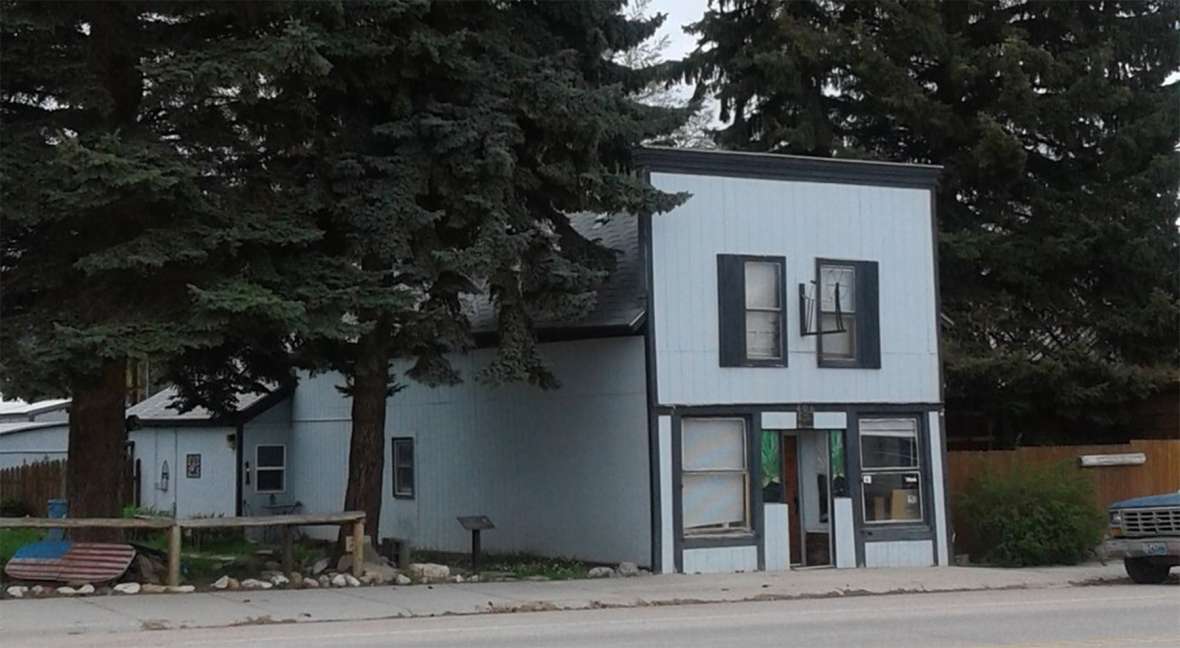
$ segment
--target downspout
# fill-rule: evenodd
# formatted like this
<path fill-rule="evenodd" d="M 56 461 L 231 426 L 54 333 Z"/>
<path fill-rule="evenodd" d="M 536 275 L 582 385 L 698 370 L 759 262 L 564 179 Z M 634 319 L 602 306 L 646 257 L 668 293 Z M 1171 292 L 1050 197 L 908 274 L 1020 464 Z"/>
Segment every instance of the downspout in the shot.
<path fill-rule="evenodd" d="M 243 514 L 243 470 L 244 448 L 244 426 L 241 422 L 236 425 L 235 442 L 236 468 L 235 495 L 235 516 L 241 517 Z"/>

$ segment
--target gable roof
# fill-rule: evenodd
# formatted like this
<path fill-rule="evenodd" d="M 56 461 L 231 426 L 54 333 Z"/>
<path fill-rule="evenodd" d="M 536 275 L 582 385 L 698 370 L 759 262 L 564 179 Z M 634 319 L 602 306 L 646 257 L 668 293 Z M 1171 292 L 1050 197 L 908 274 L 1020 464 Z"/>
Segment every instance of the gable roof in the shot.
<path fill-rule="evenodd" d="M 0 422 L 0 436 L 36 430 L 46 428 L 57 427 L 68 428 L 68 421 L 14 421 L 12 422 Z"/>
<path fill-rule="evenodd" d="M 210 411 L 202 407 L 197 407 L 184 413 L 172 406 L 178 395 L 178 390 L 174 387 L 168 387 L 127 409 L 126 413 L 128 417 L 136 417 L 141 425 L 150 426 L 183 425 L 202 425 L 212 423 L 238 424 L 247 421 L 262 413 L 289 395 L 293 389 L 289 386 L 281 386 L 266 393 L 250 393 L 238 394 L 234 415 L 220 418 Z"/>
<path fill-rule="evenodd" d="M 574 229 L 587 239 L 600 241 L 606 247 L 616 252 L 616 268 L 598 290 L 595 306 L 588 315 L 575 321 L 541 321 L 534 323 L 539 339 L 569 339 L 607 335 L 621 335 L 637 333 L 642 325 L 646 311 L 646 294 L 639 234 L 639 218 L 628 214 L 605 215 L 581 213 L 570 216 L 570 222 Z M 496 327 L 495 307 L 488 295 L 482 295 L 469 302 L 471 324 L 478 341 L 494 338 Z"/>
<path fill-rule="evenodd" d="M 38 401 L 30 403 L 18 399 L 9 401 L 0 400 L 0 417 L 10 420 L 16 417 L 34 417 L 41 414 L 68 408 L 71 403 L 71 399 L 54 399 Z"/>

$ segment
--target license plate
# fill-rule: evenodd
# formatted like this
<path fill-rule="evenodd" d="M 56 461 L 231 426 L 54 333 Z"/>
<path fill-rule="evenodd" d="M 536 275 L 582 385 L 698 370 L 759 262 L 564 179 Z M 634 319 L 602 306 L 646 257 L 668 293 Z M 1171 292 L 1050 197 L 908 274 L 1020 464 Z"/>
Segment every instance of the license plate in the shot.
<path fill-rule="evenodd" d="M 1143 553 L 1148 556 L 1162 556 L 1167 555 L 1167 547 L 1165 543 L 1142 543 L 1142 549 Z"/>

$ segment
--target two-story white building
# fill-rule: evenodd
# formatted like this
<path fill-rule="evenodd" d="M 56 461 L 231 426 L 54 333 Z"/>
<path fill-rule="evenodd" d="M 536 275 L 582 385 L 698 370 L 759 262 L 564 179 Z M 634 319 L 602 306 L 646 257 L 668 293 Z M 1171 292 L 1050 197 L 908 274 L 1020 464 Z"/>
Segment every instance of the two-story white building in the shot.
<path fill-rule="evenodd" d="M 388 399 L 385 498 L 378 537 L 405 540 L 418 548 L 465 552 L 471 539 L 455 517 L 487 514 L 497 527 L 483 533 L 484 549 L 573 557 L 604 563 L 632 561 L 662 572 L 785 570 L 790 564 L 881 567 L 950 564 L 940 370 L 934 190 L 938 167 L 753 154 L 649 148 L 638 154 L 650 182 L 660 190 L 691 194 L 682 207 L 651 218 L 577 216 L 575 226 L 619 252 L 618 269 L 603 289 L 594 312 L 582 321 L 541 325 L 542 350 L 563 386 L 549 392 L 525 385 L 487 386 L 475 378 L 495 353 L 491 345 L 453 358 L 467 382 L 439 389 L 413 384 Z M 338 390 L 340 375 L 306 377 L 290 392 L 258 400 L 240 420 L 172 425 L 161 412 L 169 391 L 136 406 L 153 437 L 136 443 L 146 494 L 158 487 L 161 461 L 171 461 L 171 500 L 180 515 L 222 512 L 261 514 L 296 507 L 305 512 L 339 511 L 346 485 L 350 402 Z M 221 425 L 207 451 L 181 441 L 203 426 Z M 477 327 L 492 329 L 488 308 L 476 314 Z M 234 480 L 231 490 L 197 482 L 201 479 Z M 233 502 L 203 502 L 208 493 Z"/>

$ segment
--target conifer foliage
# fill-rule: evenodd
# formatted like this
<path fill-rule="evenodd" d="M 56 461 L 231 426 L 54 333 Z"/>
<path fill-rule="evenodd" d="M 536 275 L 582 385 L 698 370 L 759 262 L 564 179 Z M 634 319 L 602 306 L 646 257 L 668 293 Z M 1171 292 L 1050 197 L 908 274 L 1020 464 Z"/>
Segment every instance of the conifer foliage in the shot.
<path fill-rule="evenodd" d="M 1045 2 L 1030 0 L 953 2 L 805 0 L 719 0 L 692 29 L 701 43 L 679 71 L 704 94 L 717 94 L 727 127 L 717 135 L 721 147 L 823 156 L 861 157 L 945 165 L 936 201 L 940 230 L 941 283 L 949 409 L 986 413 L 1004 429 L 1038 414 L 1081 417 L 1176 382 L 1180 363 L 1180 283 L 1178 217 L 1180 118 L 1180 4 L 1168 1 Z"/>

